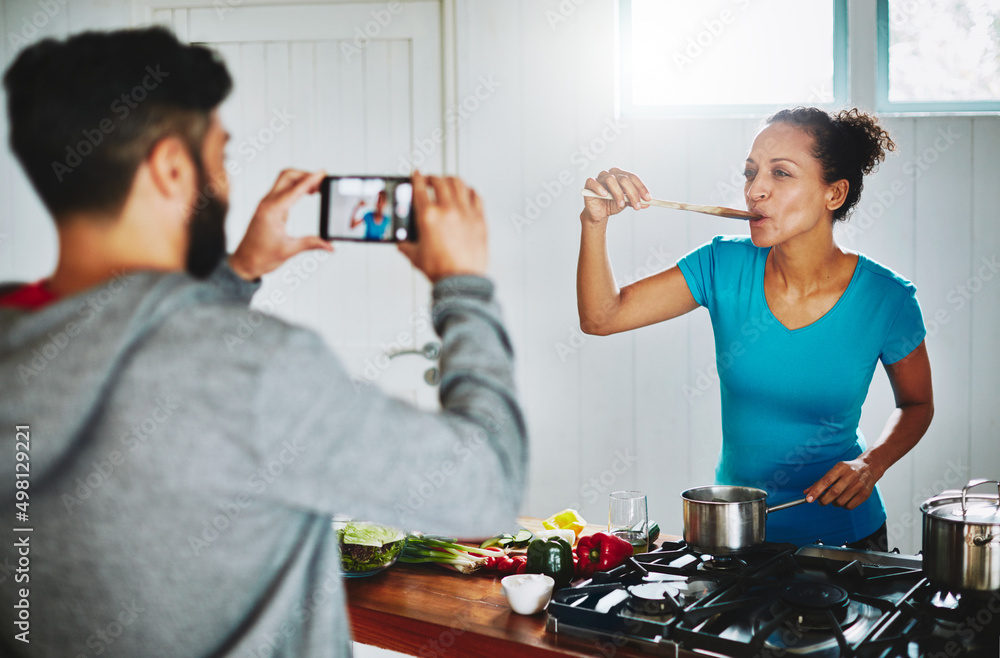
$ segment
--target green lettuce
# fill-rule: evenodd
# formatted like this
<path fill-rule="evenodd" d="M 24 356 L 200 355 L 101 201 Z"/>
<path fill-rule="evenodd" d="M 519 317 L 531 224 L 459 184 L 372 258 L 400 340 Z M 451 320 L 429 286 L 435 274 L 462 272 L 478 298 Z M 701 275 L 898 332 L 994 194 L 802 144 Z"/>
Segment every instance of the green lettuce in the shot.
<path fill-rule="evenodd" d="M 393 564 L 405 546 L 406 534 L 395 528 L 363 522 L 350 522 L 338 529 L 338 541 L 340 546 L 342 571 L 347 574 L 357 574 L 378 570 Z"/>

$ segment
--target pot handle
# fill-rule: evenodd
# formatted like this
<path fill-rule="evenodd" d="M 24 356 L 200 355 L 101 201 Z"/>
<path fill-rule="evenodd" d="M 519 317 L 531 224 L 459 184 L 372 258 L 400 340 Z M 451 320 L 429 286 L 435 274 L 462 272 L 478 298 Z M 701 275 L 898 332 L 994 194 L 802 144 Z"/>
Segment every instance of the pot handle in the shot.
<path fill-rule="evenodd" d="M 986 483 L 998 484 L 998 507 L 1000 507 L 1000 481 L 987 479 L 973 479 L 968 482 L 968 484 L 963 487 L 961 498 L 961 506 L 963 518 L 967 513 L 967 494 L 969 489 Z"/>
<path fill-rule="evenodd" d="M 807 502 L 807 499 L 804 497 L 799 499 L 794 500 L 767 508 L 765 512 L 769 513 L 782 510 L 802 504 Z"/>

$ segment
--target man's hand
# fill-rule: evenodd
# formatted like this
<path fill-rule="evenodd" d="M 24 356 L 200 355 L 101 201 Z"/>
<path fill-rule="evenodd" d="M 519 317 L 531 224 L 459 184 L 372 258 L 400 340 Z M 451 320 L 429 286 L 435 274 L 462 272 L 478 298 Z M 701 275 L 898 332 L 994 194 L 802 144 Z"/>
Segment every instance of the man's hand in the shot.
<path fill-rule="evenodd" d="M 480 197 L 459 178 L 425 177 L 414 171 L 412 179 L 418 238 L 416 243 L 400 242 L 397 248 L 434 283 L 448 276 L 464 274 L 483 276 L 488 264 L 487 230 Z M 429 198 L 431 189 L 435 199 Z"/>
<path fill-rule="evenodd" d="M 276 269 L 292 256 L 310 249 L 333 251 L 332 245 L 317 236 L 291 237 L 285 232 L 289 209 L 304 195 L 315 193 L 325 175 L 324 170 L 311 173 L 299 170 L 287 169 L 280 173 L 273 187 L 260 203 L 239 246 L 230 258 L 230 266 L 242 279 L 253 280 Z"/>

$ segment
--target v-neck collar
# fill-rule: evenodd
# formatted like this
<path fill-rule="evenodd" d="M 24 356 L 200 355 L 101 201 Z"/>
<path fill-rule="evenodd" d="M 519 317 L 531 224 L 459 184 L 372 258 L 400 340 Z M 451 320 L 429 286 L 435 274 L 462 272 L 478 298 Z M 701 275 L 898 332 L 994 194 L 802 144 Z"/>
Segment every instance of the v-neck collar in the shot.
<path fill-rule="evenodd" d="M 793 335 L 807 330 L 820 324 L 830 316 L 842 305 L 854 286 L 859 276 L 863 255 L 859 253 L 850 282 L 833 306 L 825 313 L 810 324 L 794 329 L 790 329 L 781 322 L 771 310 L 767 300 L 764 288 L 764 280 L 767 259 L 772 247 L 768 247 L 761 259 L 757 288 L 757 293 L 766 311 L 779 327 L 787 333 Z"/>

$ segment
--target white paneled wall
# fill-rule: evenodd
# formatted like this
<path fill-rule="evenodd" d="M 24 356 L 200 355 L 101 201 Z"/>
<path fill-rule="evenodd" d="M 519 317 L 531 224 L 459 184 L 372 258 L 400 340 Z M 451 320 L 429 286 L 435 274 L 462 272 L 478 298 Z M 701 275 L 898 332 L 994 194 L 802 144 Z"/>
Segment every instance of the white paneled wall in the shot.
<path fill-rule="evenodd" d="M 353 27 L 373 22 L 372 5 L 331 3 L 323 6 L 236 7 L 222 16 L 210 9 L 158 9 L 153 18 L 187 31 L 191 40 L 216 48 L 223 55 L 237 84 L 220 112 L 232 135 L 229 158 L 234 200 L 229 227 L 231 247 L 236 246 L 261 195 L 282 168 L 326 169 L 330 174 L 394 174 L 418 135 L 430 133 L 440 122 L 440 58 L 439 9 L 435 2 L 413 2 L 392 11 L 379 7 L 386 26 L 377 22 L 379 39 L 357 41 Z M 317 330 L 356 374 L 424 407 L 436 407 L 436 389 L 423 382 L 423 371 L 432 364 L 416 356 L 388 363 L 384 353 L 434 340 L 428 321 L 429 285 L 390 245 L 337 244 L 335 257 L 306 253 L 267 278 L 255 302 L 261 305 L 278 293 L 277 315 Z M 290 216 L 289 231 L 300 236 L 317 231 L 318 199 L 314 196 L 297 205 Z M 439 158 L 430 164 L 439 169 Z"/>
<path fill-rule="evenodd" d="M 710 373 L 715 351 L 707 313 L 702 309 L 678 320 L 605 339 L 579 333 L 575 299 L 575 272 L 581 203 L 577 190 L 604 167 L 619 166 L 639 172 L 659 197 L 731 205 L 741 204 L 740 164 L 757 128 L 758 119 L 614 119 L 614 0 L 456 0 L 456 105 L 435 108 L 437 125 L 458 127 L 457 168 L 485 197 L 490 224 L 493 272 L 515 342 L 519 380 L 532 436 L 532 466 L 525 514 L 543 516 L 575 504 L 592 523 L 604 520 L 608 492 L 634 486 L 649 493 L 650 513 L 668 533 L 681 531 L 679 491 L 712 480 L 721 437 L 717 379 Z M 886 121 L 899 149 L 868 181 L 857 214 L 839 233 L 842 241 L 915 281 L 930 331 L 928 343 L 934 375 L 937 415 L 925 440 L 883 478 L 893 544 L 908 552 L 920 549 L 918 503 L 935 492 L 962 484 L 969 476 L 1000 477 L 1000 371 L 1000 271 L 1000 116 L 891 118 Z M 296 121 L 235 183 L 230 229 L 237 235 L 278 170 L 287 165 L 397 172 L 399 152 L 412 156 L 426 146 L 426 170 L 440 168 L 444 151 L 425 124 L 406 126 L 397 114 L 379 115 L 381 98 L 397 103 L 396 61 L 407 56 L 391 37 L 369 47 L 363 60 L 338 61 L 337 37 L 319 21 L 295 21 L 291 13 L 251 14 L 213 28 L 188 16 L 183 25 L 204 41 L 218 44 L 237 75 L 236 100 L 222 111 L 236 142 L 260 126 L 271 107 L 293 102 Z M 389 304 L 377 293 L 368 309 L 337 314 L 345 283 L 381 290 L 409 274 L 401 257 L 376 265 L 370 247 L 341 248 L 279 313 L 320 329 L 355 369 L 406 326 L 406 315 L 426 300 L 427 286 L 414 276 L 402 301 Z M 740 222 L 659 210 L 618 215 L 610 228 L 610 250 L 617 278 L 623 283 L 665 267 L 718 232 L 745 233 Z M 53 232 L 24 177 L 5 148 L 0 154 L 0 279 L 45 276 L 55 261 Z M 63 7 L 37 33 L 59 35 L 89 27 L 123 26 L 132 20 L 132 5 L 125 0 L 86 0 Z M 892 396 L 882 369 L 876 371 L 861 426 L 872 441 L 892 409 Z M 39 7 L 28 0 L 7 0 L 0 15 L 4 35 L 21 26 Z M 433 80 L 431 92 L 441 103 L 440 62 L 423 66 L 411 60 L 410 67 Z M 309 230 L 316 206 L 306 205 L 292 217 L 295 231 Z M 376 106 L 369 116 L 353 101 L 364 96 Z M 365 121 L 388 122 L 388 131 L 371 131 Z M 4 63 L 12 56 L 10 39 L 0 49 Z M 262 116 L 248 116 L 250 106 L 266 109 Z M 420 43 L 425 26 L 406 39 Z M 405 30 L 405 17 L 393 29 Z"/>

